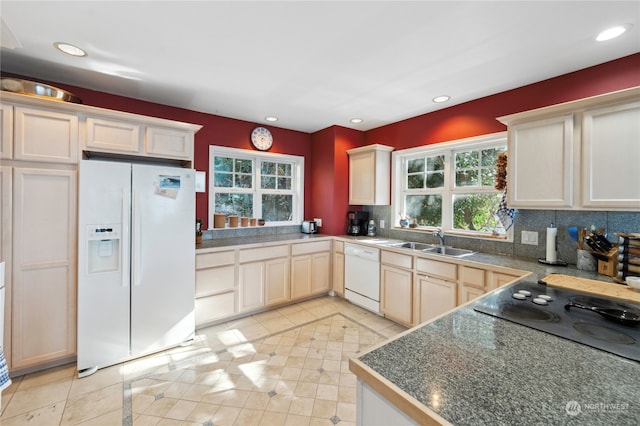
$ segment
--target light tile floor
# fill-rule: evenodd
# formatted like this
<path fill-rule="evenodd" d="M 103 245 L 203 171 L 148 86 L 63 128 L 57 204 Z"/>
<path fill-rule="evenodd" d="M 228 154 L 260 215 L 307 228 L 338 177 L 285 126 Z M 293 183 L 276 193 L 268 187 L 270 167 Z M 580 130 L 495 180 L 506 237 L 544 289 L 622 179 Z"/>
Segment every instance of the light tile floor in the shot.
<path fill-rule="evenodd" d="M 20 425 L 204 425 L 334 425 L 345 426 L 355 424 L 356 378 L 348 369 L 348 359 L 365 349 L 405 330 L 405 328 L 336 297 L 326 296 L 198 330 L 194 343 L 100 370 L 91 376 L 78 380 L 75 363 L 15 378 L 12 385 L 2 395 L 3 410 L 0 419 L 1 426 Z"/>

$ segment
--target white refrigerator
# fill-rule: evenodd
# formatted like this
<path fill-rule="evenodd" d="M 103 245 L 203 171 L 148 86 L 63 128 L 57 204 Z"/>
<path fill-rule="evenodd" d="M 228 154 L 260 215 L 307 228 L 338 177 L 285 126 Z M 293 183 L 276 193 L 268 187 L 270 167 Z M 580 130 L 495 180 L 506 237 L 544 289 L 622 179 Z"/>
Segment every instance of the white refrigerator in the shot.
<path fill-rule="evenodd" d="M 195 170 L 176 167 L 94 160 L 82 160 L 79 167 L 78 302 L 77 365 L 80 378 L 89 375 L 101 368 L 168 348 L 193 339 L 195 327 L 194 301 L 195 295 Z"/>

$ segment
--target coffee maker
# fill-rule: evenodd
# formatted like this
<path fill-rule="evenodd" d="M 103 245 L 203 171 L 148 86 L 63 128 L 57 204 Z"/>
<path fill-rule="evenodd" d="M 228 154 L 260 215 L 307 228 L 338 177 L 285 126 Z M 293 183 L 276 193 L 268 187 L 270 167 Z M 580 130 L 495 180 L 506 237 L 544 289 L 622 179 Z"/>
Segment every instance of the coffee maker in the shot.
<path fill-rule="evenodd" d="M 347 216 L 347 234 L 354 236 L 363 235 L 367 235 L 367 225 L 369 218 L 369 213 L 365 211 L 348 211 Z"/>

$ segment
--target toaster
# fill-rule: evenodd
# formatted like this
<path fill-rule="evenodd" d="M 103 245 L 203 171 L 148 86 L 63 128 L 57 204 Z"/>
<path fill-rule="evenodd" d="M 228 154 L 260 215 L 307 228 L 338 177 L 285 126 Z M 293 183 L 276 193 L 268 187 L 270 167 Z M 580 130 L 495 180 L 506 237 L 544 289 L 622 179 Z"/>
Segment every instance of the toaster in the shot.
<path fill-rule="evenodd" d="M 314 221 L 303 221 L 301 225 L 301 232 L 307 234 L 313 234 L 318 232 L 317 225 L 318 224 Z"/>

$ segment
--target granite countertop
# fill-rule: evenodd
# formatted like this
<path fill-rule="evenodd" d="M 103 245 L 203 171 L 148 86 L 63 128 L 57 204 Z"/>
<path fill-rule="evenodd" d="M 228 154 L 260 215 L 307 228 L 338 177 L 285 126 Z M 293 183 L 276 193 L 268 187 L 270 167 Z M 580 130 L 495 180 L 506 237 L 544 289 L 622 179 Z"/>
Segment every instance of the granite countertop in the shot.
<path fill-rule="evenodd" d="M 474 311 L 469 304 L 432 322 L 417 328 L 359 357 L 351 363 L 352 371 L 367 383 L 371 371 L 382 376 L 388 382 L 400 388 L 400 397 L 410 396 L 423 406 L 421 411 L 433 412 L 455 425 L 502 424 L 636 424 L 640 416 L 638 393 L 640 378 L 640 364 L 599 350 Z M 575 415 L 568 414 L 567 405 L 573 401 L 581 405 L 581 412 Z"/>
<path fill-rule="evenodd" d="M 210 250 L 243 245 L 269 245 L 274 243 L 304 241 L 318 239 L 334 238 L 333 236 L 322 234 L 289 233 L 287 234 L 279 234 L 259 235 L 242 237 L 218 238 L 204 240 L 201 244 L 196 244 L 196 253 L 202 253 Z"/>

